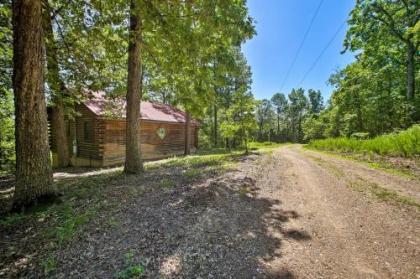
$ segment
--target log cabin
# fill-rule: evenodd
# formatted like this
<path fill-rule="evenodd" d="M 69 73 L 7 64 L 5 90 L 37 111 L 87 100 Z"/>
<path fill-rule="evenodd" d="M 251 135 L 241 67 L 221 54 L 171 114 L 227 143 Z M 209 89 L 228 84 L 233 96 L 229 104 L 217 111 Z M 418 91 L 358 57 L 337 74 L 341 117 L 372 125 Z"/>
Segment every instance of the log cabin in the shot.
<path fill-rule="evenodd" d="M 125 138 L 126 134 L 125 107 L 125 101 L 121 99 L 106 99 L 104 92 L 91 92 L 89 99 L 75 107 L 76 117 L 71 121 L 66 121 L 68 143 L 69 141 L 70 165 L 77 166 L 102 167 L 120 165 L 125 162 Z M 171 157 L 184 154 L 186 134 L 186 113 L 174 107 L 168 105 L 144 101 L 140 105 L 140 141 L 143 160 L 152 160 Z M 198 134 L 199 122 L 191 118 L 190 125 L 190 148 L 192 153 L 196 150 L 198 143 Z M 50 139 L 53 167 L 57 167 L 57 151 L 54 133 L 50 128 Z M 49 110 L 49 120 L 51 120 L 51 114 Z"/>

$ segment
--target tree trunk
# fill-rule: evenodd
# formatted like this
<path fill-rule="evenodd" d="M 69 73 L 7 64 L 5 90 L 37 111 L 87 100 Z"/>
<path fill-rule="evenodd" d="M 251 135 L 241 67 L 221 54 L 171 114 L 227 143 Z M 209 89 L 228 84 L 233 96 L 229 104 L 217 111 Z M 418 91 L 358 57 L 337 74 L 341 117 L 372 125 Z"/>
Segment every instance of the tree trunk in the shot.
<path fill-rule="evenodd" d="M 185 144 L 184 155 L 189 155 L 190 153 L 190 144 L 191 140 L 190 138 L 191 134 L 190 119 L 190 115 L 187 111 L 185 114 L 186 119 L 185 126 Z"/>
<path fill-rule="evenodd" d="M 279 141 L 280 137 L 280 114 L 277 114 L 277 141 Z"/>
<path fill-rule="evenodd" d="M 54 132 L 56 142 L 58 165 L 58 167 L 62 168 L 64 167 L 68 167 L 70 161 L 69 148 L 66 125 L 65 121 L 64 108 L 62 101 L 58 99 L 53 99 L 54 103 L 54 107 L 52 109 L 52 132 Z"/>
<path fill-rule="evenodd" d="M 215 102 L 214 105 L 214 147 L 217 147 L 218 141 L 217 139 L 218 135 L 217 131 L 218 127 L 217 118 L 217 107 Z"/>
<path fill-rule="evenodd" d="M 139 119 L 140 115 L 140 103 L 142 88 L 141 46 L 141 19 L 136 0 L 131 0 L 130 9 L 129 45 L 128 48 L 128 70 L 127 91 L 126 102 L 127 100 L 126 113 L 126 155 L 124 173 L 138 173 L 143 171 L 143 165 L 141 157 L 140 139 L 139 137 L 140 123 Z"/>
<path fill-rule="evenodd" d="M 42 20 L 41 0 L 14 0 L 13 5 L 13 32 L 14 36 L 13 45 L 14 56 L 13 83 L 15 98 L 15 129 L 16 151 L 16 181 L 13 208 L 14 211 L 22 211 L 28 206 L 55 196 L 56 192 L 52 184 L 52 172 L 49 151 L 47 117 L 46 104 L 43 89 L 43 43 Z"/>
<path fill-rule="evenodd" d="M 415 60 L 416 50 L 414 45 L 412 42 L 408 42 L 407 47 L 408 47 L 407 58 L 407 90 L 406 94 L 407 100 L 412 100 L 414 99 L 415 91 Z"/>
<path fill-rule="evenodd" d="M 54 134 L 56 144 L 58 163 L 58 167 L 67 167 L 70 161 L 69 154 L 69 146 L 68 142 L 63 100 L 63 97 L 67 90 L 64 83 L 61 78 L 59 72 L 57 49 L 54 36 L 51 17 L 48 6 L 46 7 L 43 16 L 43 26 L 45 42 L 48 74 L 47 75 L 47 80 L 53 93 L 52 100 L 53 104 L 52 113 L 52 126 L 51 130 Z"/>

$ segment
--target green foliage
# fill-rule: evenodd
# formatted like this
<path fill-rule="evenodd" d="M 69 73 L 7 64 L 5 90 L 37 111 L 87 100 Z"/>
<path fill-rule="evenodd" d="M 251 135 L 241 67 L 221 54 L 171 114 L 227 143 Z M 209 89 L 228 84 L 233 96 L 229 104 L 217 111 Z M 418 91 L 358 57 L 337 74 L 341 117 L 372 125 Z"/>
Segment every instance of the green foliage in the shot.
<path fill-rule="evenodd" d="M 311 117 L 307 117 L 303 122 L 303 124 L 304 140 L 307 141 L 313 139 L 320 139 L 324 138 L 325 132 L 327 126 L 325 121 L 325 117 L 318 118 L 313 116 L 309 116 Z"/>
<path fill-rule="evenodd" d="M 14 169 L 15 157 L 14 134 L 14 112 L 12 86 L 12 49 L 12 37 L 11 14 L 11 1 L 5 1 L 0 4 L 0 174 L 12 172 Z"/>
<path fill-rule="evenodd" d="M 258 140 L 262 141 L 265 140 L 271 141 L 271 137 L 273 133 L 272 128 L 273 130 L 273 126 L 274 114 L 273 107 L 271 101 L 266 99 L 257 102 L 257 104 L 255 114 L 256 119 L 258 127 Z"/>
<path fill-rule="evenodd" d="M 230 103 L 225 112 L 225 117 L 220 126 L 220 131 L 222 136 L 232 142 L 236 141 L 247 150 L 249 141 L 252 133 L 255 128 L 255 115 L 254 117 L 255 101 L 253 96 L 250 91 L 251 79 L 251 73 L 249 68 L 246 64 L 246 60 L 241 54 L 237 52 L 237 60 L 239 72 L 235 78 L 235 90 L 230 95 Z"/>
<path fill-rule="evenodd" d="M 48 275 L 55 271 L 57 267 L 57 262 L 55 258 L 56 257 L 51 256 L 41 262 L 41 266 L 42 266 L 44 270 L 44 274 L 47 275 Z"/>
<path fill-rule="evenodd" d="M 20 222 L 24 220 L 26 217 L 24 214 L 20 213 L 15 213 L 7 215 L 4 218 L 0 219 L 0 225 L 6 228 L 11 227 Z"/>
<path fill-rule="evenodd" d="M 322 150 L 350 153 L 373 153 L 381 155 L 392 156 L 415 157 L 420 155 L 420 125 L 415 125 L 408 129 L 400 132 L 375 137 L 371 139 L 361 140 L 353 138 L 332 138 L 320 140 L 314 140 L 309 143 L 309 147 Z"/>
<path fill-rule="evenodd" d="M 314 91 L 309 90 L 311 113 L 305 121 L 303 130 L 306 140 L 330 137 L 341 137 L 364 138 L 368 135 L 375 136 L 407 128 L 420 121 L 420 99 L 414 90 L 419 87 L 420 78 L 418 69 L 419 63 L 418 55 L 409 56 L 414 52 L 419 52 L 419 41 L 415 30 L 418 30 L 418 3 L 414 1 L 364 0 L 357 2 L 350 15 L 349 26 L 344 44 L 345 49 L 357 53 L 355 61 L 330 76 L 329 82 L 334 88 L 328 107 L 323 110 L 316 109 L 313 101 L 318 99 Z M 411 78 L 415 81 L 412 85 L 407 81 Z M 409 61 L 413 65 L 413 69 L 409 69 Z"/>
<path fill-rule="evenodd" d="M 323 99 L 320 90 L 316 90 L 310 89 L 308 91 L 309 102 L 310 112 L 315 115 L 318 115 L 321 111 L 323 108 Z"/>
<path fill-rule="evenodd" d="M 124 256 L 124 262 L 125 266 L 123 270 L 119 271 L 116 275 L 117 278 L 124 279 L 136 278 L 140 278 L 144 275 L 145 271 L 145 269 L 142 264 L 134 263 L 134 254 L 131 252 L 127 252 Z"/>
<path fill-rule="evenodd" d="M 202 117 L 210 100 L 228 101 L 230 95 L 237 84 L 244 83 L 240 79 L 250 71 L 241 55 L 240 45 L 255 34 L 252 18 L 248 14 L 246 1 L 219 1 L 202 0 L 185 2 L 157 1 L 140 1 L 139 11 L 142 21 L 141 36 L 142 46 L 141 61 L 143 72 L 144 88 L 143 92 L 146 98 L 181 107 L 191 113 L 192 117 Z M 105 91 L 108 98 L 122 97 L 126 93 L 127 66 L 129 2 L 121 0 L 105 1 L 89 1 L 79 0 L 71 1 L 49 0 L 44 3 L 44 21 L 50 19 L 52 23 L 43 25 L 52 27 L 50 32 L 44 32 L 46 47 L 46 92 L 50 105 L 54 105 L 58 100 L 63 102 L 66 117 L 70 118 L 74 117 L 74 105 L 86 98 L 86 89 Z M 0 7 L 0 114 L 0 171 L 11 171 L 14 164 L 14 150 L 13 111 L 11 90 L 12 42 L 11 15 L 11 0 L 6 0 Z"/>

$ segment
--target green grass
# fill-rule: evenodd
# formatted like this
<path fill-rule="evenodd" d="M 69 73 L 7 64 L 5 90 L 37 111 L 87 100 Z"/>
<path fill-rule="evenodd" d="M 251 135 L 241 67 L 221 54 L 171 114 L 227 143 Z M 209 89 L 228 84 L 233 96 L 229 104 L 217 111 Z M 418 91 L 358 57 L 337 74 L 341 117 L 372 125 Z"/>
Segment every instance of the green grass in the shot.
<path fill-rule="evenodd" d="M 213 154 L 211 153 L 191 155 L 184 157 L 175 157 L 154 162 L 150 162 L 145 164 L 145 170 L 152 170 L 158 168 L 181 167 L 186 169 L 193 168 L 206 167 L 215 166 L 219 166 L 230 163 L 241 156 L 242 156 L 243 152 L 239 151 L 233 151 L 231 152 L 225 151 Z"/>
<path fill-rule="evenodd" d="M 406 178 L 414 179 L 418 179 L 419 177 L 409 169 L 404 168 L 400 168 L 391 164 L 382 158 L 376 158 L 377 161 L 372 161 L 376 159 L 366 158 L 357 154 L 353 154 L 347 153 L 345 154 L 322 150 L 317 150 L 317 152 L 324 154 L 324 155 L 359 163 L 369 167 L 375 169 L 389 173 L 398 176 Z M 305 154 L 306 156 L 318 162 L 320 165 L 326 163 L 325 161 L 317 157 Z M 328 167 L 338 169 L 334 166 L 330 166 Z"/>
<path fill-rule="evenodd" d="M 159 181 L 159 186 L 165 188 L 172 188 L 176 186 L 176 182 L 173 180 L 166 178 L 164 178 Z"/>
<path fill-rule="evenodd" d="M 125 265 L 123 269 L 122 270 L 117 272 L 116 276 L 117 278 L 126 279 L 135 278 L 139 278 L 143 276 L 145 272 L 145 268 L 141 264 L 137 263 L 134 262 L 134 254 L 131 252 L 127 252 L 124 256 L 124 261 Z"/>
<path fill-rule="evenodd" d="M 415 157 L 420 155 L 420 125 L 415 125 L 408 129 L 395 133 L 380 136 L 370 139 L 362 140 L 351 138 L 331 138 L 320 140 L 313 140 L 308 145 L 309 148 L 328 151 L 333 151 L 345 153 L 352 153 L 375 154 L 385 156 L 394 156 L 410 158 Z"/>
<path fill-rule="evenodd" d="M 249 145 L 249 149 L 252 150 L 259 150 L 257 151 L 264 152 L 271 151 L 274 149 L 285 145 L 284 143 L 266 142 L 250 142 Z"/>
<path fill-rule="evenodd" d="M 44 270 L 44 274 L 47 275 L 51 274 L 52 273 L 56 270 L 57 265 L 57 261 L 56 261 L 55 257 L 51 256 L 41 262 L 41 266 L 42 266 Z"/>
<path fill-rule="evenodd" d="M 414 207 L 420 210 L 420 205 L 417 201 L 412 198 L 405 196 L 403 196 L 392 190 L 382 187 L 375 183 L 367 181 L 361 178 L 359 182 L 352 181 L 348 183 L 348 186 L 353 189 L 360 192 L 366 192 L 371 194 L 377 199 L 381 201 L 390 202 L 398 204 L 401 204 Z"/>

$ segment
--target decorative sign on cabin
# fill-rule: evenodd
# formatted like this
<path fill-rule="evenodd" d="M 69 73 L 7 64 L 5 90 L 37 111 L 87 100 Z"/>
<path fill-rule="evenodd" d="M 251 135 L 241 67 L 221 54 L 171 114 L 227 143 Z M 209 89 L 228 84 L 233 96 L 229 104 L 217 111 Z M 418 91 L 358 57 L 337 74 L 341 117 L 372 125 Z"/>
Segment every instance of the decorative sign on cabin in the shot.
<path fill-rule="evenodd" d="M 164 139 L 166 135 L 166 131 L 165 128 L 161 127 L 162 128 L 157 129 L 157 134 L 159 137 L 159 138 L 163 140 Z"/>

